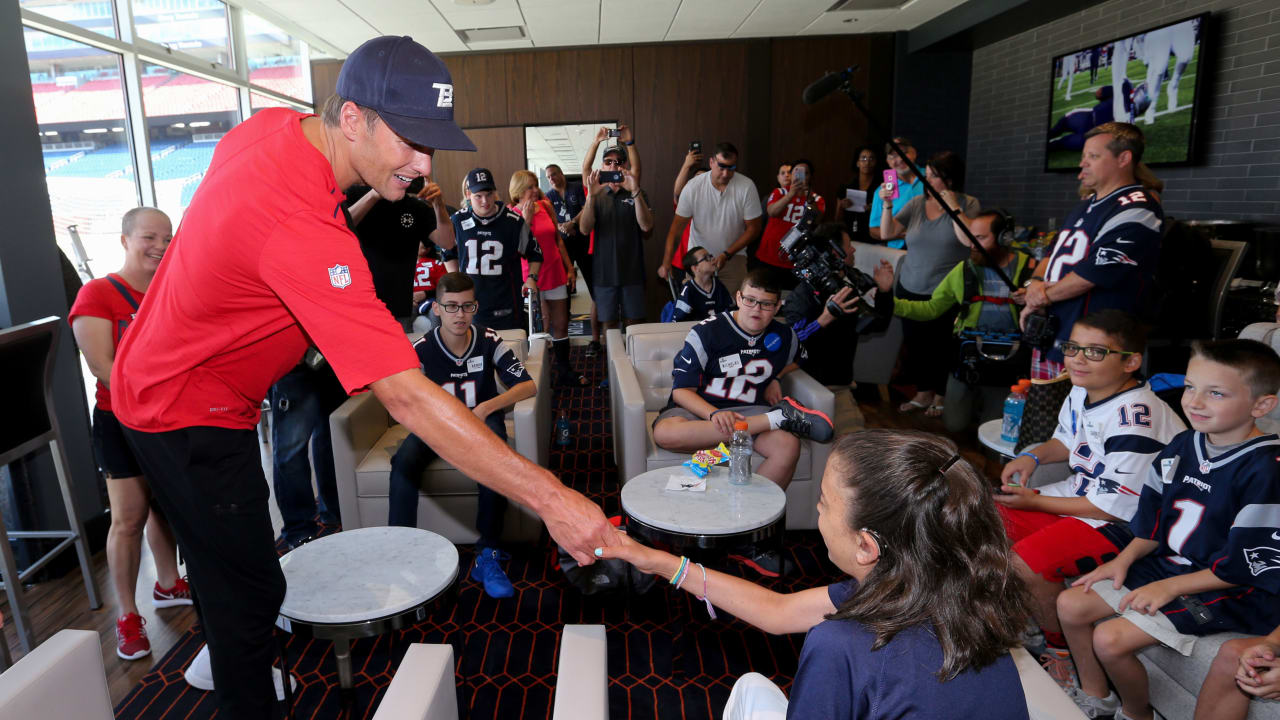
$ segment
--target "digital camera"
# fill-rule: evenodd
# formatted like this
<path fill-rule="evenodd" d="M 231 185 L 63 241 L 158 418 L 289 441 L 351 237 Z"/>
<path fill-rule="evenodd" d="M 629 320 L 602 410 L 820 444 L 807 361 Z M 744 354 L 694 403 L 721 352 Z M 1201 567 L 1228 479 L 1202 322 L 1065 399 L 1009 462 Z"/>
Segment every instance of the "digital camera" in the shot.
<path fill-rule="evenodd" d="M 795 225 L 781 240 L 782 250 L 793 263 L 795 275 L 815 289 L 824 297 L 829 297 L 844 287 L 850 287 L 859 297 L 876 288 L 874 278 L 846 264 L 846 254 L 840 246 L 841 236 L 827 237 L 815 233 L 821 215 L 812 196 L 805 206 L 803 215 Z M 865 310 L 864 304 L 858 303 L 852 314 L 857 315 Z"/>

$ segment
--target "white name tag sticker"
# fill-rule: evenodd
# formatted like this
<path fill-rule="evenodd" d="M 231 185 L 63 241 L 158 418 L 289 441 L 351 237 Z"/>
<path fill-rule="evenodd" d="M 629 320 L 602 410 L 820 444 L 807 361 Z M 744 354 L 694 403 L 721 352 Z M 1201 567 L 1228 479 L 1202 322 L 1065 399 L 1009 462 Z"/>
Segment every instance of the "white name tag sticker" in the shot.
<path fill-rule="evenodd" d="M 1171 484 L 1176 470 L 1177 462 L 1177 458 L 1165 458 L 1160 460 L 1162 480 L 1163 484 Z"/>
<path fill-rule="evenodd" d="M 727 373 L 741 369 L 742 365 L 741 358 L 737 353 L 719 358 L 719 367 L 721 371 Z"/>
<path fill-rule="evenodd" d="M 471 229 L 475 227 L 475 223 L 474 219 L 470 218 L 464 218 L 460 224 L 462 229 L 466 230 Z"/>
<path fill-rule="evenodd" d="M 467 372 L 471 373 L 483 371 L 484 365 L 484 357 L 472 357 L 467 360 L 466 366 Z"/>

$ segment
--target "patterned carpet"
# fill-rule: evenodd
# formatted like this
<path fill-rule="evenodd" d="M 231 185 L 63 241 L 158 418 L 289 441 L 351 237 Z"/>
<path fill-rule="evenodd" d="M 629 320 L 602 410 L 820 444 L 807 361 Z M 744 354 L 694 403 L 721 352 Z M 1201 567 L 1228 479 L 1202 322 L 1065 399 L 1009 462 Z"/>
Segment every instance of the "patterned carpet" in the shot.
<path fill-rule="evenodd" d="M 713 622 L 694 597 L 659 584 L 644 595 L 583 596 L 565 581 L 557 566 L 553 545 L 545 538 L 537 546 L 513 550 L 508 572 L 517 590 L 516 597 L 493 601 L 462 570 L 455 601 L 442 603 L 424 623 L 393 634 L 352 643 L 355 682 L 352 718 L 370 718 L 410 642 L 450 643 L 454 646 L 460 714 L 473 720 L 549 717 L 555 688 L 559 632 L 563 623 L 604 623 L 607 632 L 610 717 L 616 720 L 718 719 L 735 678 L 750 670 L 761 672 L 789 691 L 803 636 L 768 636 L 723 613 Z M 612 457 L 603 358 L 586 359 L 583 348 L 574 348 L 574 362 L 592 382 L 587 388 L 556 388 L 555 416 L 567 412 L 573 424 L 573 442 L 567 449 L 552 445 L 552 469 L 568 484 L 591 496 L 611 515 L 619 513 L 617 473 Z M 196 720 L 216 717 L 214 697 L 188 686 L 181 675 L 203 642 L 197 628 L 184 637 L 115 709 L 118 719 Z M 338 718 L 343 708 L 330 642 L 288 637 L 287 652 L 300 683 L 294 710 L 298 719 Z M 816 532 L 788 533 L 787 552 L 796 569 L 788 577 L 763 583 L 783 592 L 830 583 L 836 576 Z M 460 567 L 470 569 L 472 547 L 460 547 Z"/>

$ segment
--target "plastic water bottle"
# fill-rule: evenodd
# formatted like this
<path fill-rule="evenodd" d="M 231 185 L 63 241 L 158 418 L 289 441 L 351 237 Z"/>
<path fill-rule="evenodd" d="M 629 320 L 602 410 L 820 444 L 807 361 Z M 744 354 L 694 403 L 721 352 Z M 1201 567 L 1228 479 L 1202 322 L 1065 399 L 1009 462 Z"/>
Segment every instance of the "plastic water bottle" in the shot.
<path fill-rule="evenodd" d="M 752 439 L 747 430 L 748 424 L 744 421 L 737 421 L 735 425 L 730 447 L 729 470 L 729 483 L 736 485 L 749 485 L 752 473 L 751 460 L 753 444 Z"/>
<path fill-rule="evenodd" d="M 555 436 L 556 444 L 560 446 L 568 446 L 571 442 L 571 428 L 567 413 L 562 412 L 557 419 L 555 425 Z"/>
<path fill-rule="evenodd" d="M 1004 442 L 1017 443 L 1022 418 L 1027 398 L 1026 390 L 1021 383 L 1011 386 L 1011 392 L 1005 400 L 1003 411 L 1003 420 L 1001 434 L 1001 438 Z"/>

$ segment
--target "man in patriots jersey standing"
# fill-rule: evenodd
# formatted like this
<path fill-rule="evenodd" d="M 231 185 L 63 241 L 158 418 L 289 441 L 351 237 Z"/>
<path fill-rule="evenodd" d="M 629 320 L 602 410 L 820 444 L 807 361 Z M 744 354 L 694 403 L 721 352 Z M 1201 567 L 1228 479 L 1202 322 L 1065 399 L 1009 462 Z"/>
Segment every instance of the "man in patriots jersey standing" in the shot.
<path fill-rule="evenodd" d="M 1051 379 L 1063 371 L 1063 356 L 1057 345 L 1068 339 L 1074 322 L 1086 314 L 1109 308 L 1131 311 L 1140 311 L 1140 299 L 1152 289 L 1160 244 L 1163 213 L 1158 200 L 1146 186 L 1157 182 L 1141 160 L 1146 145 L 1141 130 L 1132 124 L 1113 122 L 1102 124 L 1087 133 L 1078 175 L 1084 190 L 1092 192 L 1068 216 L 1058 234 L 1048 258 L 1037 269 L 1027 290 L 1027 302 L 1021 318 L 1025 328 L 1027 315 L 1044 310 L 1060 324 L 1053 348 L 1033 350 L 1032 379 Z"/>

